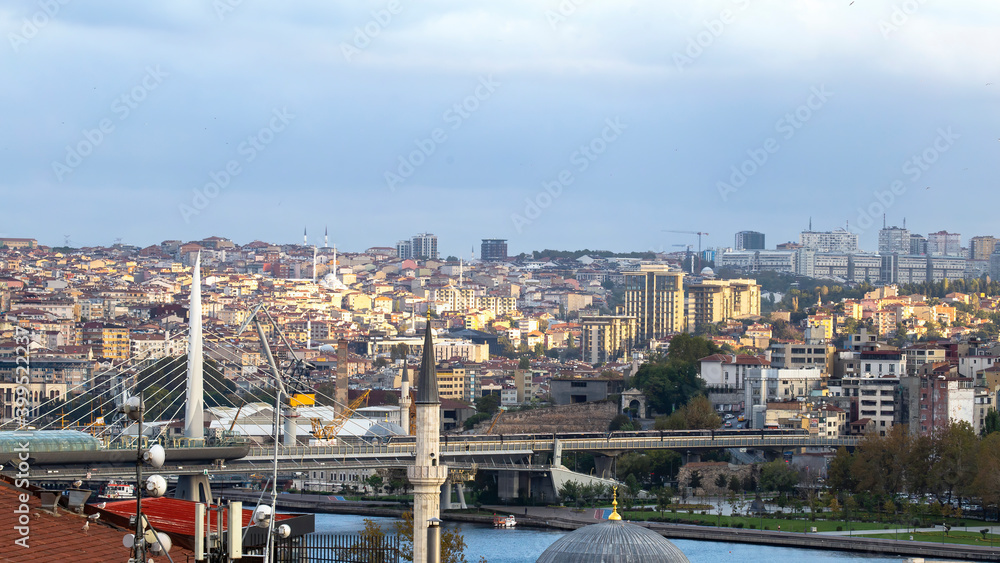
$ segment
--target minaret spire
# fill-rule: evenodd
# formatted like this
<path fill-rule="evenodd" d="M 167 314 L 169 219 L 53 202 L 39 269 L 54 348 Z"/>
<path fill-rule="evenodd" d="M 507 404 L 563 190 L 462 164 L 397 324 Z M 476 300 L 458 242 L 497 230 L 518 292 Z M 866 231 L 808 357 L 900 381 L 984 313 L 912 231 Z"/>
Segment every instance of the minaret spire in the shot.
<path fill-rule="evenodd" d="M 329 247 L 328 240 L 328 227 L 325 227 L 324 234 L 324 248 L 328 248 Z"/>
<path fill-rule="evenodd" d="M 430 318 L 428 316 L 416 399 L 416 449 L 414 461 L 407 469 L 407 478 L 413 486 L 414 495 L 413 524 L 413 561 L 418 562 L 428 561 L 428 521 L 433 518 L 439 518 L 440 512 L 442 486 L 447 478 L 447 468 L 441 464 L 440 453 L 440 406 Z"/>

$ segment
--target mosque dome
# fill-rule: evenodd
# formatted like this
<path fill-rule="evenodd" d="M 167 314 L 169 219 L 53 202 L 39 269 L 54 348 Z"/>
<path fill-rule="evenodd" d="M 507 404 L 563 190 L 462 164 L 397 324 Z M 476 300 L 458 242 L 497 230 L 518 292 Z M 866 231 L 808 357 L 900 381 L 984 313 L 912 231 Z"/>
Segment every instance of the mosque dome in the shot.
<path fill-rule="evenodd" d="M 622 521 L 617 513 L 617 499 L 613 503 L 614 511 L 607 521 L 580 528 L 560 538 L 541 554 L 535 563 L 675 563 L 690 563 L 684 553 L 671 542 L 659 534 L 649 529 Z"/>

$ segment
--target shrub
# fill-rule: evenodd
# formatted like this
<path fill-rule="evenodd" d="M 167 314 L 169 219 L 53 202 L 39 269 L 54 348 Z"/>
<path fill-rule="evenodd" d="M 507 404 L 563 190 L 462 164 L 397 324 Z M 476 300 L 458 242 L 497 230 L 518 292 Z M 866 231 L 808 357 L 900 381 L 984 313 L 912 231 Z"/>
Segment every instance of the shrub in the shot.
<path fill-rule="evenodd" d="M 757 527 L 758 526 L 754 523 L 752 523 L 749 525 L 750 529 L 754 529 L 754 531 Z"/>
<path fill-rule="evenodd" d="M 744 523 L 742 522 L 737 522 L 734 527 L 736 528 L 740 528 L 740 529 L 744 528 Z M 751 526 L 753 526 L 752 524 Z"/>
<path fill-rule="evenodd" d="M 836 531 L 840 532 L 843 531 L 843 527 L 838 525 L 836 528 Z"/>
<path fill-rule="evenodd" d="M 764 530 L 770 530 L 770 526 L 769 525 L 765 525 L 764 528 Z"/>

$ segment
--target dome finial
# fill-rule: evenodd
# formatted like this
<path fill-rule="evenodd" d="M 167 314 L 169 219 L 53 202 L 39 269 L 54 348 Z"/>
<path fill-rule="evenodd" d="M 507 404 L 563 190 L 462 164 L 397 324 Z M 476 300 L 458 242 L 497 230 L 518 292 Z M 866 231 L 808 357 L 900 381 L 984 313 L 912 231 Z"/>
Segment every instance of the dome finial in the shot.
<path fill-rule="evenodd" d="M 613 509 L 612 513 L 608 516 L 608 520 L 612 520 L 614 521 L 621 520 L 621 516 L 617 512 L 617 486 L 613 486 L 613 499 L 612 506 L 613 504 Z"/>

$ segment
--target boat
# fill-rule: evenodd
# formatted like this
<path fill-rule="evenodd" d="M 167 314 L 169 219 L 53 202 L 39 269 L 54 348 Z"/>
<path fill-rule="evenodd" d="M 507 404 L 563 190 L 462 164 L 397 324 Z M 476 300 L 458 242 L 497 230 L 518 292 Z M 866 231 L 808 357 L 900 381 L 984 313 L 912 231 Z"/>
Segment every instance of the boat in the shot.
<path fill-rule="evenodd" d="M 514 528 L 517 523 L 514 515 L 509 515 L 505 516 L 499 515 L 494 515 L 493 521 L 494 527 L 501 528 Z"/>
<path fill-rule="evenodd" d="M 106 501 L 134 500 L 136 498 L 135 493 L 135 488 L 133 484 L 122 482 L 112 480 L 103 485 L 97 496 L 89 502 L 95 503 Z"/>

